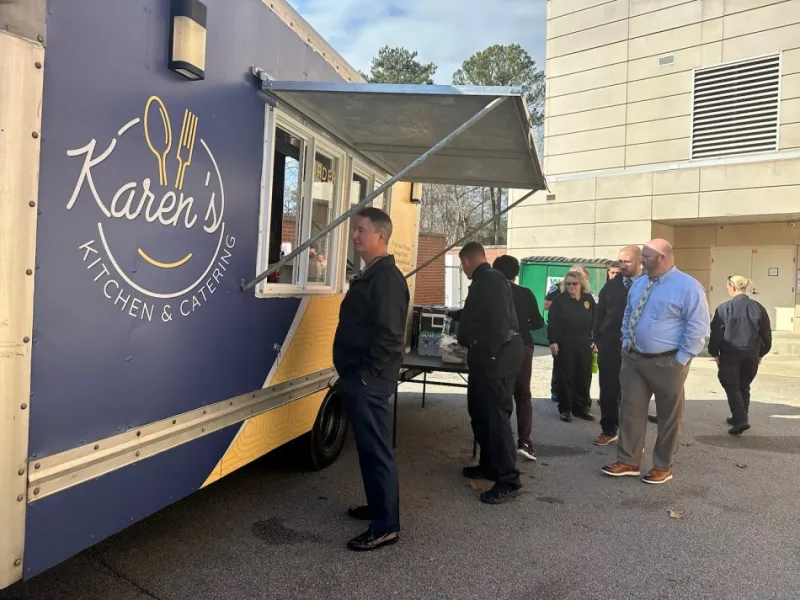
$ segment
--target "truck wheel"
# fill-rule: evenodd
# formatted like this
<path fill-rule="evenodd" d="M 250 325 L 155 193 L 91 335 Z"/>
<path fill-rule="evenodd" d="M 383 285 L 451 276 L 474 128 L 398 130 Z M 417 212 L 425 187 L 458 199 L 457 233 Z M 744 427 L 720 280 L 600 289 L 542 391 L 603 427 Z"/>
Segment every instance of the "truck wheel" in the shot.
<path fill-rule="evenodd" d="M 313 470 L 321 470 L 331 465 L 338 457 L 344 445 L 349 425 L 344 406 L 344 400 L 337 386 L 333 386 L 329 391 L 320 407 L 313 427 L 311 431 L 298 439 L 296 448 L 301 451 L 298 455 L 304 467 Z"/>

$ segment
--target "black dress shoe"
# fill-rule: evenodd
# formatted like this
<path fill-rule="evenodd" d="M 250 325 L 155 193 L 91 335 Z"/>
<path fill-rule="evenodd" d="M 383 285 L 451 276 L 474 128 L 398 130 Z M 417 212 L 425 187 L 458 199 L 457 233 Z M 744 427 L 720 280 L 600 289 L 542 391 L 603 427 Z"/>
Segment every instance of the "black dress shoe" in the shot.
<path fill-rule="evenodd" d="M 734 425 L 731 429 L 727 432 L 732 435 L 739 435 L 750 428 L 749 423 L 745 423 L 740 425 Z"/>
<path fill-rule="evenodd" d="M 727 424 L 732 425 L 734 425 L 734 420 L 732 416 L 731 416 L 726 419 Z M 747 412 L 746 415 L 747 417 Z"/>
<path fill-rule="evenodd" d="M 481 480 L 494 481 L 496 477 L 480 466 L 469 466 L 462 469 L 462 473 L 465 478 L 476 480 Z"/>
<path fill-rule="evenodd" d="M 356 506 L 348 508 L 347 514 L 352 518 L 359 520 L 371 520 L 371 514 L 367 505 L 363 505 L 361 506 Z"/>
<path fill-rule="evenodd" d="M 657 415 L 648 415 L 648 420 L 649 422 L 657 424 L 658 422 Z"/>
<path fill-rule="evenodd" d="M 376 549 L 382 546 L 393 544 L 399 540 L 399 536 L 398 532 L 390 532 L 378 535 L 374 534 L 371 529 L 352 539 L 347 542 L 347 547 L 352 550 L 357 551 L 368 551 Z"/>
<path fill-rule="evenodd" d="M 562 412 L 564 413 L 560 413 L 560 419 L 565 422 L 572 422 L 572 416 L 571 414 L 567 412 Z"/>
<path fill-rule="evenodd" d="M 587 411 L 588 412 L 582 412 L 574 413 L 574 416 L 580 419 L 588 421 L 595 421 L 595 417 L 592 415 Z"/>
<path fill-rule="evenodd" d="M 491 489 L 481 494 L 480 497 L 481 502 L 494 505 L 508 502 L 514 500 L 519 494 L 520 486 L 516 486 L 506 483 L 496 483 Z"/>

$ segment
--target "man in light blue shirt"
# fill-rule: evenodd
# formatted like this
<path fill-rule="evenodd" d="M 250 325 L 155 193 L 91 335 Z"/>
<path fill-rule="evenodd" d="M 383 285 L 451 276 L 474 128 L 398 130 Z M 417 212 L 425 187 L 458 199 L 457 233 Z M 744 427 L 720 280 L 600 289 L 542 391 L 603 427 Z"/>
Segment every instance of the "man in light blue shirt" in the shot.
<path fill-rule="evenodd" d="M 646 483 L 659 484 L 672 480 L 672 463 L 677 449 L 685 402 L 684 385 L 692 359 L 703 350 L 710 326 L 710 317 L 705 291 L 698 281 L 675 268 L 674 253 L 670 243 L 656 238 L 643 247 L 641 259 L 645 274 L 634 282 L 629 293 L 622 326 L 622 366 L 620 376 L 622 392 L 618 446 L 618 462 L 602 468 L 608 476 L 640 476 L 639 466 L 645 440 L 648 407 L 651 395 L 655 396 L 658 419 L 658 434 L 653 455 L 653 468 L 642 478 Z"/>

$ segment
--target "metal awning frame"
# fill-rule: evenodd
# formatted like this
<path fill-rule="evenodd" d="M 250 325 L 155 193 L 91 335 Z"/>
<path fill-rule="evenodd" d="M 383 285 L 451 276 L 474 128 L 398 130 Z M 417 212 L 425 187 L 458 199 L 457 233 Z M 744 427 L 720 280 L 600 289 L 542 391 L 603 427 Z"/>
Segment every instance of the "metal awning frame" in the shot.
<path fill-rule="evenodd" d="M 243 291 L 249 291 L 270 275 L 292 261 L 315 242 L 329 233 L 383 193 L 393 185 L 402 179 L 404 175 L 444 148 L 459 136 L 511 97 L 509 95 L 495 98 L 469 119 L 393 176 L 358 203 L 342 214 L 321 230 L 300 244 L 291 252 L 269 267 L 247 284 L 243 279 L 241 285 Z M 488 224 L 495 218 L 503 214 L 537 191 L 535 189 L 517 201 L 468 234 L 472 234 Z M 411 276 L 423 267 L 419 267 L 406 276 Z M 264 90 L 268 90 L 269 82 L 264 82 Z"/>

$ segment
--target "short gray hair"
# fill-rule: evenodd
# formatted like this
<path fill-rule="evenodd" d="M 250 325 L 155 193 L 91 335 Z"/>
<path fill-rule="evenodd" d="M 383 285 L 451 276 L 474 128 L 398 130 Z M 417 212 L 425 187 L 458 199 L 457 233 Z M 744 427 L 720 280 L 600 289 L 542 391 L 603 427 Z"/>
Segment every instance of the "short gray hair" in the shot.
<path fill-rule="evenodd" d="M 375 231 L 385 233 L 387 242 L 388 242 L 392 234 L 392 222 L 390 216 L 384 211 L 375 207 L 367 207 L 360 210 L 355 216 L 369 218 Z"/>

